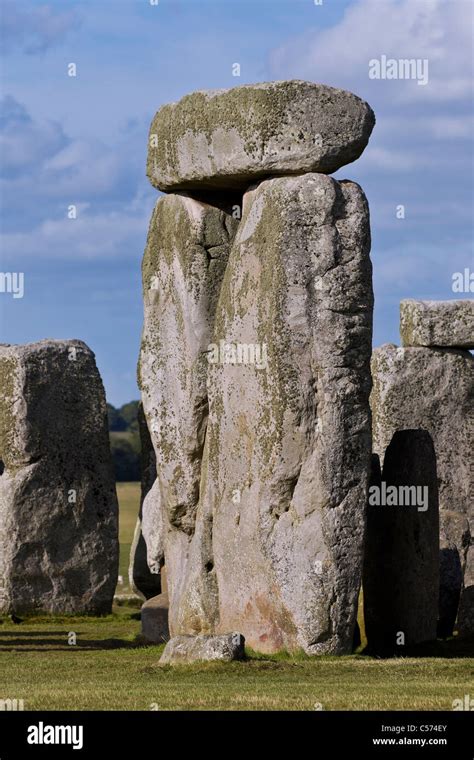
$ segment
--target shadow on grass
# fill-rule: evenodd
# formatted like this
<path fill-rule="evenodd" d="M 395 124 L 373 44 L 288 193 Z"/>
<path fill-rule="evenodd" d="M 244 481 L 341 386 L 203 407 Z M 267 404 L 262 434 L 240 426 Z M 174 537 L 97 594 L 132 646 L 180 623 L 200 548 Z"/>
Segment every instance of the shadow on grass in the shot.
<path fill-rule="evenodd" d="M 397 647 L 397 651 L 374 652 L 368 645 L 361 653 L 362 656 L 366 656 L 375 657 L 383 659 L 392 658 L 442 658 L 449 659 L 474 658 L 474 638 L 467 638 L 453 637 L 445 640 L 439 639 L 435 641 L 404 647 Z"/>
<path fill-rule="evenodd" d="M 32 652 L 44 650 L 51 651 L 109 650 L 122 649 L 136 649 L 144 646 L 143 642 L 136 640 L 129 641 L 125 639 L 116 638 L 100 639 L 81 639 L 81 631 L 75 631 L 78 640 L 75 645 L 68 645 L 68 633 L 63 631 L 38 631 L 0 633 L 0 653 L 18 650 L 25 652 Z M 59 636 L 62 638 L 52 638 Z"/>
<path fill-rule="evenodd" d="M 3 639 L 14 637 L 32 637 L 40 635 L 38 631 L 23 631 L 12 630 L 4 632 L 0 631 L 0 646 Z M 54 631 L 43 631 L 40 633 L 44 636 L 64 636 L 65 634 L 64 630 L 56 630 Z"/>

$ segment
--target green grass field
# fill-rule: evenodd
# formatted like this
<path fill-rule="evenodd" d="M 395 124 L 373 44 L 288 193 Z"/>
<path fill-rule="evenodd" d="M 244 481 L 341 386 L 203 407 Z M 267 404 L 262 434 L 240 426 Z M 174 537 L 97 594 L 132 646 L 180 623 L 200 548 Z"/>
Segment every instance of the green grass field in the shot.
<path fill-rule="evenodd" d="M 362 656 L 309 658 L 302 656 L 251 656 L 246 662 L 229 664 L 211 663 L 174 667 L 158 665 L 162 647 L 144 646 L 140 643 L 137 614 L 129 609 L 119 607 L 114 615 L 101 619 L 70 618 L 30 619 L 18 625 L 4 621 L 0 628 L 0 698 L 24 699 L 25 709 L 66 710 L 148 710 L 152 709 L 269 710 L 336 710 L 412 709 L 451 710 L 453 700 L 473 692 L 474 659 L 424 658 L 377 660 Z M 78 636 L 76 645 L 68 645 L 68 635 L 73 632 Z"/>
<path fill-rule="evenodd" d="M 117 594 L 127 594 L 131 593 L 128 578 L 128 573 L 130 550 L 139 509 L 140 499 L 140 483 L 136 482 L 126 483 L 127 482 L 117 484 L 117 491 L 120 511 L 119 518 L 119 537 L 120 549 L 119 574 L 123 582 L 118 584 L 117 590 Z"/>
<path fill-rule="evenodd" d="M 467 657 L 461 643 L 455 641 L 434 645 L 432 650 L 442 656 L 415 657 L 386 660 L 373 659 L 359 654 L 345 657 L 265 656 L 250 653 L 246 662 L 229 664 L 209 663 L 172 667 L 158 665 L 162 647 L 144 645 L 141 639 L 138 610 L 127 606 L 116 606 L 113 615 L 102 618 L 66 617 L 30 618 L 17 625 L 7 618 L 0 619 L 0 699 L 23 699 L 25 709 L 40 710 L 244 710 L 376 710 L 450 710 L 454 701 L 474 692 L 474 657 Z M 128 554 L 138 509 L 139 484 L 119 484 L 121 560 L 121 575 L 127 577 Z"/>

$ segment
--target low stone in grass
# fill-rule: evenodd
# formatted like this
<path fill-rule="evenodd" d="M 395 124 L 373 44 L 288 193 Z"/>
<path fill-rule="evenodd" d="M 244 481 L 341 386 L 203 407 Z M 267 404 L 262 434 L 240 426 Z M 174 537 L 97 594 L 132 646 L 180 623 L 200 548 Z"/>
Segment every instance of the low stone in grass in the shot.
<path fill-rule="evenodd" d="M 141 614 L 142 635 L 149 641 L 155 643 L 161 643 L 169 641 L 168 615 L 169 605 L 168 593 L 164 592 L 148 600 L 142 605 Z"/>
<path fill-rule="evenodd" d="M 245 640 L 242 634 L 235 632 L 221 635 L 200 635 L 196 636 L 180 635 L 172 638 L 167 644 L 160 660 L 160 664 L 187 663 L 198 661 L 225 661 L 242 660 L 245 656 L 244 644 Z"/>

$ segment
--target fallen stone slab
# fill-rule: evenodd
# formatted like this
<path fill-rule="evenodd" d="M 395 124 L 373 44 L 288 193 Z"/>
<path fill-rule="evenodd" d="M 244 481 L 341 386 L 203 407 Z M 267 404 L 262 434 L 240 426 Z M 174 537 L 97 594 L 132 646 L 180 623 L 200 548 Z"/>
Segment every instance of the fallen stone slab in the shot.
<path fill-rule="evenodd" d="M 470 565 L 474 559 L 473 552 L 468 556 L 468 549 L 474 533 L 474 470 L 472 466 L 472 453 L 474 449 L 474 357 L 467 351 L 445 348 L 403 347 L 387 344 L 375 349 L 372 358 L 373 388 L 371 398 L 373 425 L 373 449 L 383 465 L 385 453 L 395 433 L 400 430 L 424 429 L 431 435 L 435 449 L 439 491 L 440 525 L 440 592 L 439 633 L 443 636 L 452 635 L 459 601 L 463 594 L 463 576 L 472 577 Z M 470 616 L 464 614 L 465 627 Z"/>
<path fill-rule="evenodd" d="M 375 123 L 374 113 L 368 104 L 350 92 L 311 82 L 292 80 L 248 85 L 227 90 L 199 91 L 186 96 L 178 102 L 164 105 L 156 114 L 150 127 L 147 172 L 152 185 L 163 191 L 223 188 L 245 190 L 256 181 L 269 176 L 312 172 L 331 173 L 358 158 L 366 146 Z"/>
<path fill-rule="evenodd" d="M 241 634 L 236 632 L 218 635 L 181 635 L 173 637 L 167 644 L 160 660 L 160 664 L 189 663 L 200 661 L 224 661 L 243 660 L 245 656 L 245 639 Z"/>
<path fill-rule="evenodd" d="M 167 593 L 162 593 L 148 600 L 141 606 L 141 633 L 149 642 L 158 643 L 168 642 L 170 638 L 168 619 L 169 601 Z"/>
<path fill-rule="evenodd" d="M 201 496 L 180 594 L 176 596 L 173 634 L 241 631 L 250 647 L 264 652 L 305 650 L 308 654 L 351 653 L 362 567 L 365 510 L 371 451 L 369 396 L 372 317 L 372 291 L 368 205 L 358 184 L 337 181 L 320 173 L 264 180 L 244 195 L 242 220 L 233 243 L 216 311 L 208 370 L 209 418 L 202 467 Z"/>
<path fill-rule="evenodd" d="M 449 347 L 453 348 L 474 349 L 474 300 L 428 301 L 420 301 L 411 299 L 401 300 L 400 309 L 400 333 L 403 346 Z"/>
<path fill-rule="evenodd" d="M 108 435 L 105 394 L 92 351 L 80 340 L 44 340 L 30 345 L 0 345 L 0 372 L 2 391 L 0 402 L 0 457 L 5 467 L 0 479 L 0 612 L 20 614 L 55 613 L 72 613 L 105 614 L 110 612 L 117 581 L 118 565 L 118 509 Z"/>

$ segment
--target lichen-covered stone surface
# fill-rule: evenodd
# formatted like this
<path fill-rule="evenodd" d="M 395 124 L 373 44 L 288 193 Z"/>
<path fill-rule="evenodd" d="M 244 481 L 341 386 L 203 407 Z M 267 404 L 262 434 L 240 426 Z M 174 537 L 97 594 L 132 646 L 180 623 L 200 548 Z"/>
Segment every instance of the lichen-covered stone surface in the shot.
<path fill-rule="evenodd" d="M 369 651 L 376 654 L 404 654 L 404 647 L 436 639 L 438 615 L 439 577 L 439 508 L 436 459 L 432 438 L 426 430 L 404 430 L 395 432 L 385 454 L 383 473 L 378 479 L 373 478 L 369 498 L 364 573 L 364 618 Z M 396 498 L 380 497 L 396 489 Z"/>
<path fill-rule="evenodd" d="M 220 635 L 200 635 L 196 636 L 186 635 L 176 636 L 168 642 L 160 659 L 160 664 L 184 663 L 190 663 L 198 661 L 222 661 L 243 660 L 245 656 L 245 640 L 241 634 L 236 632 Z"/>
<path fill-rule="evenodd" d="M 268 176 L 309 172 L 331 173 L 358 158 L 366 146 L 375 123 L 375 117 L 369 105 L 350 92 L 314 83 L 294 80 L 250 85 L 224 90 L 194 92 L 178 102 L 164 105 L 157 113 L 150 128 L 147 173 L 152 184 L 162 191 L 219 187 L 246 189 L 251 183 Z"/>
<path fill-rule="evenodd" d="M 474 349 L 474 300 L 428 301 L 406 300 L 400 302 L 400 333 L 403 346 L 449 347 L 453 348 Z"/>
<path fill-rule="evenodd" d="M 385 452 L 396 430 L 415 429 L 427 430 L 433 439 L 438 476 L 440 515 L 440 629 L 444 636 L 452 633 L 458 600 L 462 592 L 462 577 L 466 573 L 468 548 L 474 534 L 474 474 L 472 464 L 472 453 L 474 449 L 474 358 L 468 351 L 417 347 L 398 348 L 390 343 L 374 350 L 372 361 L 373 388 L 371 398 L 373 421 L 373 448 L 383 464 Z"/>
<path fill-rule="evenodd" d="M 148 564 L 153 573 L 158 573 L 166 558 L 171 612 L 177 608 L 177 600 L 187 560 L 188 545 L 194 532 L 196 510 L 200 494 L 201 463 L 208 417 L 207 352 L 211 340 L 215 310 L 237 221 L 226 211 L 182 195 L 168 195 L 158 200 L 152 217 L 143 264 L 144 324 L 138 373 L 144 410 L 156 455 L 157 479 L 143 502 L 142 529 L 147 548 Z"/>
<path fill-rule="evenodd" d="M 213 343 L 253 346 L 259 361 L 237 363 L 231 351 L 223 362 L 210 363 L 208 378 L 210 416 L 205 445 L 199 508 L 181 592 L 171 619 L 171 633 L 220 633 L 239 629 L 253 649 L 264 651 L 303 649 L 310 654 L 351 652 L 361 572 L 367 490 L 371 449 L 369 404 L 372 307 L 369 218 L 366 198 L 357 184 L 336 181 L 320 173 L 265 181 L 244 195 L 243 216 L 232 248 L 217 307 Z"/>
<path fill-rule="evenodd" d="M 146 544 L 142 532 L 142 509 L 144 500 L 151 489 L 156 479 L 156 458 L 141 402 L 138 409 L 138 419 L 141 448 L 141 496 L 139 512 L 135 528 L 134 535 L 130 551 L 129 570 L 129 579 L 130 587 L 138 594 L 146 599 L 159 595 L 161 591 L 161 580 L 159 574 L 152 573 L 148 565 Z"/>
<path fill-rule="evenodd" d="M 103 614 L 110 612 L 118 571 L 118 510 L 108 437 L 105 395 L 93 354 L 82 341 L 45 340 L 34 344 L 0 347 L 0 458 L 4 464 L 4 471 L 0 478 L 0 611 L 21 614 L 46 612 Z"/>

